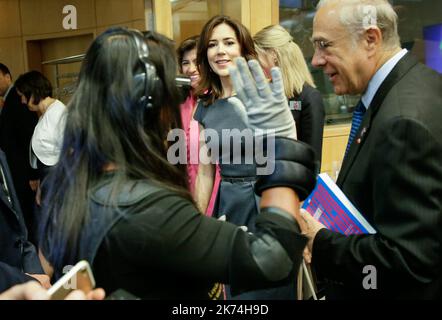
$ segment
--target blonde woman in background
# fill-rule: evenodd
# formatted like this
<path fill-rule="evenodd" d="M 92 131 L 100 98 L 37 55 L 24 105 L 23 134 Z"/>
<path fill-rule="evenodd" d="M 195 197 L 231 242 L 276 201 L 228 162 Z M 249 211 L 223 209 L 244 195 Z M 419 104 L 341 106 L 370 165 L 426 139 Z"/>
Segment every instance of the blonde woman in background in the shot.
<path fill-rule="evenodd" d="M 289 101 L 289 107 L 296 123 L 297 135 L 298 140 L 302 141 L 312 146 L 316 153 L 318 166 L 319 171 L 321 159 L 323 131 L 325 112 L 321 94 L 315 87 L 314 82 L 299 46 L 295 43 L 292 37 L 284 28 L 279 25 L 271 25 L 258 32 L 253 38 L 260 62 L 268 78 L 271 78 L 270 71 L 272 67 L 277 66 L 281 69 L 284 85 L 285 93 Z"/>

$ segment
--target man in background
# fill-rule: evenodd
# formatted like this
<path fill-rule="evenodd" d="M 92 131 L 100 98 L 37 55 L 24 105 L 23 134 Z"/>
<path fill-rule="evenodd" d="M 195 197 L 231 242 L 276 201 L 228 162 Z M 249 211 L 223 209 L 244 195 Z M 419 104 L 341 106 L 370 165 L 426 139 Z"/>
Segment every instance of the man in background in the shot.
<path fill-rule="evenodd" d="M 10 71 L 4 64 L 0 63 L 0 96 L 3 96 L 4 104 L 0 117 L 0 148 L 6 155 L 7 162 L 11 173 L 13 182 L 30 236 L 31 242 L 36 243 L 36 239 L 33 213 L 34 211 L 35 196 L 33 190 L 31 189 L 30 182 L 36 179 L 36 172 L 31 168 L 29 160 L 29 146 L 31 138 L 38 120 L 36 113 L 29 110 L 26 105 L 22 104 L 21 100 L 14 88 Z"/>
<path fill-rule="evenodd" d="M 406 49 L 401 49 L 397 28 L 397 15 L 387 0 L 321 0 L 314 21 L 312 38 L 315 49 L 312 64 L 321 68 L 330 78 L 336 94 L 362 94 L 361 101 L 355 109 L 349 143 L 337 183 L 347 197 L 378 232 L 373 235 L 357 235 L 347 236 L 327 230 L 307 213 L 302 212 L 308 226 L 304 230 L 310 239 L 309 247 L 312 252 L 312 263 L 320 278 L 327 283 L 326 299 L 394 298 L 405 299 L 440 299 L 442 295 L 442 128 L 442 86 L 441 75 L 421 64 Z"/>

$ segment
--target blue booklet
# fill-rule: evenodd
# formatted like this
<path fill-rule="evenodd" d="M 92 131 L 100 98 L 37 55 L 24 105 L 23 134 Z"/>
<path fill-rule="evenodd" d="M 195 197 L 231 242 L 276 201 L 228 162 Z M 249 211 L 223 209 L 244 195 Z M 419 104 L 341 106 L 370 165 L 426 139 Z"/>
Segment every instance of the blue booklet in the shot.
<path fill-rule="evenodd" d="M 318 174 L 317 184 L 315 188 L 308 198 L 304 202 L 302 208 L 309 212 L 315 219 L 319 221 L 330 230 L 338 232 L 345 235 L 358 234 L 373 234 L 377 232 L 366 220 L 348 199 L 345 195 L 330 177 L 325 173 Z"/>

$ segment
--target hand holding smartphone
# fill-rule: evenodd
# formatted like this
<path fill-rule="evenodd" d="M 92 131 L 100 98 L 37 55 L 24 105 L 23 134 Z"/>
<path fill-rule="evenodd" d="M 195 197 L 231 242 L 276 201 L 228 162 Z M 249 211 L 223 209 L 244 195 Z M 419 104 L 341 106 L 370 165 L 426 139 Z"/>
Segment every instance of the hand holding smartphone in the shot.
<path fill-rule="evenodd" d="M 48 291 L 51 300 L 63 300 L 70 293 L 75 290 L 80 290 L 87 294 L 95 288 L 95 280 L 92 273 L 90 266 L 88 262 L 84 260 L 80 261 L 53 285 Z"/>

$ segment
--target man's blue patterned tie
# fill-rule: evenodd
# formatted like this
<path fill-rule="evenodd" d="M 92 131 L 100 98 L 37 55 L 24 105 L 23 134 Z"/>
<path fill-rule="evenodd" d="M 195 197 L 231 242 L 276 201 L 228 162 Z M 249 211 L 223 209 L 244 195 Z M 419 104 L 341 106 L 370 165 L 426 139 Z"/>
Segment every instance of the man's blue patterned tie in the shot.
<path fill-rule="evenodd" d="M 347 155 L 347 154 L 359 128 L 366 110 L 366 109 L 361 99 L 353 112 L 352 124 L 349 139 L 346 150 L 345 155 Z"/>

